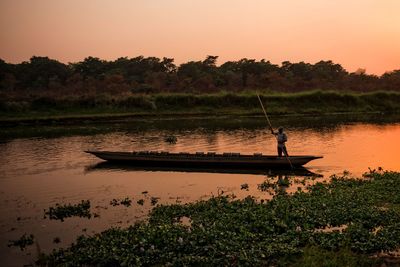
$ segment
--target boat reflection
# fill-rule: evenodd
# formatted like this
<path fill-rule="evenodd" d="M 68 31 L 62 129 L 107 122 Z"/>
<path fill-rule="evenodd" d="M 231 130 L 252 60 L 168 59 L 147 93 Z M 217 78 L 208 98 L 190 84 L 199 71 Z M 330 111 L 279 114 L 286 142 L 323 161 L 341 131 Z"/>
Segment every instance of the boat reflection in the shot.
<path fill-rule="evenodd" d="M 303 167 L 299 167 L 292 170 L 290 169 L 253 169 L 227 168 L 223 167 L 219 168 L 217 167 L 209 168 L 175 167 L 177 166 L 168 167 L 164 166 L 160 167 L 149 166 L 143 165 L 133 165 L 120 163 L 106 162 L 101 162 L 96 164 L 87 166 L 84 172 L 101 171 L 138 171 L 161 172 L 187 172 L 210 173 L 239 174 L 246 174 L 263 175 L 272 176 L 283 175 L 296 176 L 319 177 L 323 177 L 323 175 L 315 173 Z"/>

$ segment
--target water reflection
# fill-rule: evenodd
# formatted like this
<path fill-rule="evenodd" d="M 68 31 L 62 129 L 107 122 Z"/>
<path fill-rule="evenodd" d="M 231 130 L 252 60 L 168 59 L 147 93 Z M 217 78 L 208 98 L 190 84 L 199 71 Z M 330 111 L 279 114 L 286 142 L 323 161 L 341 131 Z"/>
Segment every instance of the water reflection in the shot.
<path fill-rule="evenodd" d="M 183 172 L 206 173 L 219 173 L 242 174 L 248 174 L 268 176 L 272 177 L 277 175 L 294 176 L 308 176 L 323 177 L 323 175 L 315 173 L 303 167 L 299 167 L 295 169 L 291 170 L 285 169 L 253 169 L 255 168 L 249 169 L 250 168 L 245 169 L 235 168 L 229 169 L 221 167 L 207 168 L 191 168 L 175 166 L 173 167 L 162 167 L 142 166 L 108 162 L 102 162 L 92 165 L 86 166 L 85 171 L 89 173 L 95 171 L 121 171 L 128 172 L 139 171 L 162 172 Z"/>
<path fill-rule="evenodd" d="M 400 123 L 385 116 L 377 117 L 380 122 L 374 123 L 357 120 L 322 117 L 271 118 L 275 125 L 285 126 L 289 138 L 288 145 L 289 153 L 293 155 L 321 155 L 325 157 L 309 163 L 301 173 L 274 172 L 267 170 L 245 171 L 241 172 L 223 169 L 202 171 L 194 169 L 162 169 L 109 165 L 82 151 L 89 150 L 131 151 L 150 150 L 177 152 L 238 152 L 242 154 L 261 153 L 265 155 L 276 155 L 276 142 L 269 132 L 262 118 L 185 119 L 165 121 L 128 121 L 109 124 L 78 126 L 24 127 L 0 128 L 0 150 L 3 154 L 0 158 L 0 256 L 7 266 L 22 256 L 18 250 L 11 250 L 6 247 L 8 240 L 16 239 L 25 233 L 35 235 L 40 241 L 40 248 L 44 251 L 49 251 L 55 247 L 68 245 L 85 229 L 90 233 L 101 231 L 111 226 L 126 226 L 139 219 L 143 219 L 152 207 L 149 198 L 158 197 L 161 204 L 194 201 L 216 195 L 222 191 L 241 197 L 252 195 L 261 200 L 269 199 L 272 192 L 259 190 L 260 183 L 274 191 L 291 193 L 316 181 L 328 180 L 330 175 L 348 170 L 358 176 L 370 168 L 382 167 L 388 170 L 400 171 L 398 152 L 400 148 Z M 99 213 L 100 217 L 92 220 L 80 221 L 74 218 L 68 219 L 63 223 L 43 220 L 43 210 L 58 203 L 78 203 L 84 199 L 89 199 L 93 205 L 94 212 Z M 115 198 L 122 199 L 128 196 L 136 200 L 145 199 L 144 207 L 136 205 L 130 208 L 110 207 L 109 202 Z M 169 144 L 163 139 L 170 134 L 177 137 L 177 144 Z M 60 237 L 62 242 L 56 246 L 53 242 L 54 237 Z M 31 259 L 35 255 L 34 248 L 30 255 L 25 255 L 23 259 Z M 142 191 L 148 191 L 150 196 L 143 196 Z"/>
<path fill-rule="evenodd" d="M 8 125 L 4 124 L 0 130 L 0 144 L 16 138 L 30 138 L 34 137 L 45 138 L 56 138 L 66 136 L 77 136 L 113 133 L 118 132 L 124 134 L 136 132 L 161 131 L 170 132 L 179 132 L 183 134 L 193 130 L 199 130 L 210 133 L 220 130 L 228 131 L 242 129 L 265 129 L 265 118 L 262 115 L 258 116 L 250 117 L 230 116 L 222 117 L 199 118 L 183 117 L 167 119 L 131 118 L 121 119 L 114 122 L 96 122 L 84 124 L 62 125 L 34 125 L 28 126 Z M 316 116 L 312 115 L 308 116 L 271 116 L 271 120 L 275 127 L 280 126 L 287 128 L 295 128 L 304 130 L 309 129 L 320 132 L 331 132 L 344 124 L 372 123 L 376 125 L 383 125 L 400 122 L 400 114 L 335 114 L 337 115 Z M 210 135 L 210 143 L 214 142 L 212 135 Z"/>

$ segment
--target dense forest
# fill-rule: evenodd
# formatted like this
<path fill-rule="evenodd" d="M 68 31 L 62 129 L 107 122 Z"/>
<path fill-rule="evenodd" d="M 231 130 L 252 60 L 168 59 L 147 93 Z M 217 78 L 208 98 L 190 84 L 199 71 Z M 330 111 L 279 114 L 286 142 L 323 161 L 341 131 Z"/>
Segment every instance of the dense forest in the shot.
<path fill-rule="evenodd" d="M 176 66 L 172 58 L 163 58 L 149 57 L 119 58 L 113 61 L 108 61 L 93 57 L 88 57 L 81 62 L 65 64 L 51 58 L 34 56 L 29 61 L 18 64 L 12 64 L 0 59 L 0 94 L 5 95 L 20 95 L 25 92 L 35 95 L 43 93 L 60 95 L 101 93 L 122 95 L 126 93 L 133 94 L 166 93 L 213 93 L 221 91 L 230 92 L 237 92 L 256 89 L 264 91 L 285 92 L 296 92 L 310 90 L 329 90 L 363 92 L 368 92 L 380 90 L 393 91 L 400 91 L 400 69 L 379 76 L 366 74 L 364 70 L 360 69 L 356 72 L 350 73 L 341 66 L 330 61 L 323 61 L 313 64 L 303 62 L 293 63 L 286 61 L 279 66 L 264 60 L 259 61 L 245 58 L 238 61 L 229 61 L 217 66 L 217 56 L 208 56 L 202 61 L 192 61 Z"/>

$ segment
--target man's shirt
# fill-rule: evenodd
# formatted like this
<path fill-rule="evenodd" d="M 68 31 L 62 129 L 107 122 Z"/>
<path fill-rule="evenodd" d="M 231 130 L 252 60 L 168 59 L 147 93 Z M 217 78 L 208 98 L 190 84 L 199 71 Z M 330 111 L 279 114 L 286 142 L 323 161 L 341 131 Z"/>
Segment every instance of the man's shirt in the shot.
<path fill-rule="evenodd" d="M 287 142 L 287 135 L 283 132 L 284 133 L 279 133 L 279 131 L 276 135 L 278 143 L 278 147 L 284 147 L 285 145 L 286 140 Z"/>

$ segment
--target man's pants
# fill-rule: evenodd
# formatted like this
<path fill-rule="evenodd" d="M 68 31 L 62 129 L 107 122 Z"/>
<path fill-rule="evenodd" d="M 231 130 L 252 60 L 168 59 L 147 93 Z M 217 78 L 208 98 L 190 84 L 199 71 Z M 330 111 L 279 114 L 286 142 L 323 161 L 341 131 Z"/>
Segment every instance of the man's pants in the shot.
<path fill-rule="evenodd" d="M 282 153 L 283 153 L 287 156 L 289 156 L 287 152 L 286 146 L 280 147 L 279 146 L 277 147 L 278 151 L 278 156 L 281 157 L 282 157 Z"/>

